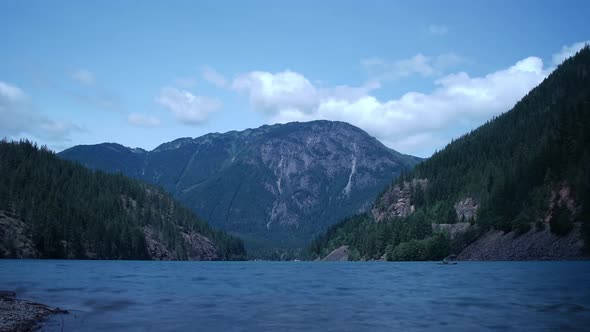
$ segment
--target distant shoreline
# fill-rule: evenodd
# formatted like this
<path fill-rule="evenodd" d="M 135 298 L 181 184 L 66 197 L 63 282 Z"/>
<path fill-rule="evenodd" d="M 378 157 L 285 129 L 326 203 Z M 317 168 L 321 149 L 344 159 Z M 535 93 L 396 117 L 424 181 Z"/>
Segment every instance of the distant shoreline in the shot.
<path fill-rule="evenodd" d="M 418 263 L 427 262 L 440 262 L 440 260 L 400 260 L 388 261 L 384 259 L 358 260 L 326 260 L 318 258 L 314 259 L 298 260 L 264 260 L 260 259 L 242 260 L 209 261 L 205 260 L 134 260 L 112 259 L 65 259 L 43 258 L 0 258 L 0 261 L 54 261 L 73 262 L 77 261 L 100 262 L 168 262 L 205 263 L 239 263 L 250 262 L 254 263 L 267 262 L 281 262 L 304 263 L 348 262 L 353 263 L 409 263 L 414 262 Z M 590 255 L 560 258 L 550 257 L 531 259 L 470 259 L 457 259 L 457 262 L 565 262 L 590 261 Z M 0 299 L 2 299 L 3 295 L 0 295 Z"/>

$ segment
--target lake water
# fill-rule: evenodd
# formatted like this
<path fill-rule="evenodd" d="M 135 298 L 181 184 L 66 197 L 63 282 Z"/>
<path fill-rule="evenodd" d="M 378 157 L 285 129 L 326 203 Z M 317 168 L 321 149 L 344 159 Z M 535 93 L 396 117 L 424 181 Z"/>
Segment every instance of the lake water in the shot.
<path fill-rule="evenodd" d="M 19 297 L 71 310 L 71 314 L 55 316 L 42 327 L 48 331 L 84 331 L 401 331 L 424 330 L 440 331 L 511 330 L 590 330 L 590 262 L 461 262 L 457 265 L 447 266 L 429 262 L 388 263 L 384 262 L 181 262 L 0 260 L 0 289 L 16 290 Z"/>

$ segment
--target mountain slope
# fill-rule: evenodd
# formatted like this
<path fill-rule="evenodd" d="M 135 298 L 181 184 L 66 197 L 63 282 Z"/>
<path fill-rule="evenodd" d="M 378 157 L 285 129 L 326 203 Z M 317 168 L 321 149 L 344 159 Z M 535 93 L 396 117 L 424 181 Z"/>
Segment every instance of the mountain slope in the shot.
<path fill-rule="evenodd" d="M 57 158 L 54 153 L 44 148 L 40 149 L 28 142 L 10 143 L 3 141 L 0 145 L 0 226 L 0 256 L 13 257 L 58 258 L 200 260 L 239 259 L 245 256 L 242 241 L 222 232 L 214 230 L 160 189 L 121 176 L 92 171 L 75 163 Z"/>
<path fill-rule="evenodd" d="M 533 242 L 556 243 L 558 237 L 572 233 L 581 234 L 587 245 L 590 241 L 590 174 L 588 167 L 590 160 L 590 50 L 587 46 L 575 56 L 562 64 L 543 82 L 529 93 L 509 111 L 453 142 L 385 190 L 376 201 L 371 213 L 340 225 L 316 241 L 311 249 L 312 254 L 321 255 L 342 245 L 349 245 L 366 258 L 377 258 L 385 254 L 391 259 L 437 259 L 449 252 L 459 253 L 467 245 L 484 235 L 487 239 L 474 243 L 469 249 L 469 257 L 487 259 L 510 257 L 514 259 L 569 258 L 582 255 L 582 241 L 561 241 L 575 247 L 559 246 L 564 252 L 547 253 L 551 245 L 539 250 Z M 511 243 L 522 254 L 512 257 L 496 247 L 509 245 L 505 238 L 492 231 L 499 230 L 510 234 L 512 238 L 528 235 Z M 482 251 L 497 253 L 498 257 L 493 254 L 477 256 Z M 461 232 L 447 231 L 461 227 Z"/>
<path fill-rule="evenodd" d="M 315 121 L 304 123 L 290 123 L 232 132 L 208 134 L 194 139 L 183 138 L 164 144 L 149 152 L 109 143 L 89 146 L 77 146 L 59 153 L 62 158 L 79 161 L 90 168 L 122 173 L 161 186 L 214 225 L 244 237 L 252 247 L 300 247 L 308 243 L 314 235 L 345 216 L 366 210 L 382 188 L 404 170 L 411 168 L 420 160 L 389 149 L 360 129 L 342 122 Z"/>

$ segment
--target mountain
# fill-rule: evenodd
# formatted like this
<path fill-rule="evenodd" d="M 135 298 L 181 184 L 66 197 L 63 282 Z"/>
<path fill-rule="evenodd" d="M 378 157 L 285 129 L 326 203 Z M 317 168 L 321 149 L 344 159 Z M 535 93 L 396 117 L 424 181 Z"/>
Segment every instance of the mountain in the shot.
<path fill-rule="evenodd" d="M 162 187 L 215 226 L 241 236 L 251 248 L 270 247 L 294 248 L 304 246 L 319 232 L 346 216 L 366 210 L 382 189 L 404 170 L 412 168 L 420 159 L 393 151 L 357 127 L 342 122 L 312 121 L 313 122 L 280 124 L 241 131 L 208 134 L 197 138 L 181 138 L 161 145 L 150 152 L 110 143 L 74 147 L 58 154 L 61 158 L 78 161 L 88 167 L 114 173 L 118 172 Z"/>
<path fill-rule="evenodd" d="M 245 255 L 243 244 L 239 239 L 213 229 L 189 210 L 183 207 L 162 190 L 119 175 L 90 170 L 78 164 L 58 158 L 53 152 L 25 141 L 19 143 L 2 141 L 0 145 L 0 257 L 29 258 L 127 259 L 186 260 L 216 260 L 243 259 Z"/>
<path fill-rule="evenodd" d="M 359 259 L 439 259 L 450 253 L 457 253 L 461 259 L 576 259 L 589 256 L 582 251 L 590 245 L 590 104 L 590 50 L 587 46 L 562 64 L 537 87 L 532 90 L 508 112 L 501 115 L 468 134 L 456 140 L 400 178 L 380 195 L 370 212 L 341 222 L 315 241 L 309 250 L 312 257 L 323 256 L 344 245 L 349 246 L 350 256 Z"/>

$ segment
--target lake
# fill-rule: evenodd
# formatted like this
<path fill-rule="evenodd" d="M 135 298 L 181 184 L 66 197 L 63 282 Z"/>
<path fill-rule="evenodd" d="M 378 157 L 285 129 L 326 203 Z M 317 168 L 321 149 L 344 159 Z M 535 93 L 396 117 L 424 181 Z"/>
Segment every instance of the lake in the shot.
<path fill-rule="evenodd" d="M 0 289 L 16 290 L 18 297 L 70 310 L 71 314 L 55 316 L 42 326 L 45 331 L 64 331 L 356 331 L 429 330 L 434 331 L 515 330 L 590 330 L 590 262 L 461 262 L 454 266 L 439 265 L 433 262 L 194 262 L 19 260 L 0 260 Z"/>

